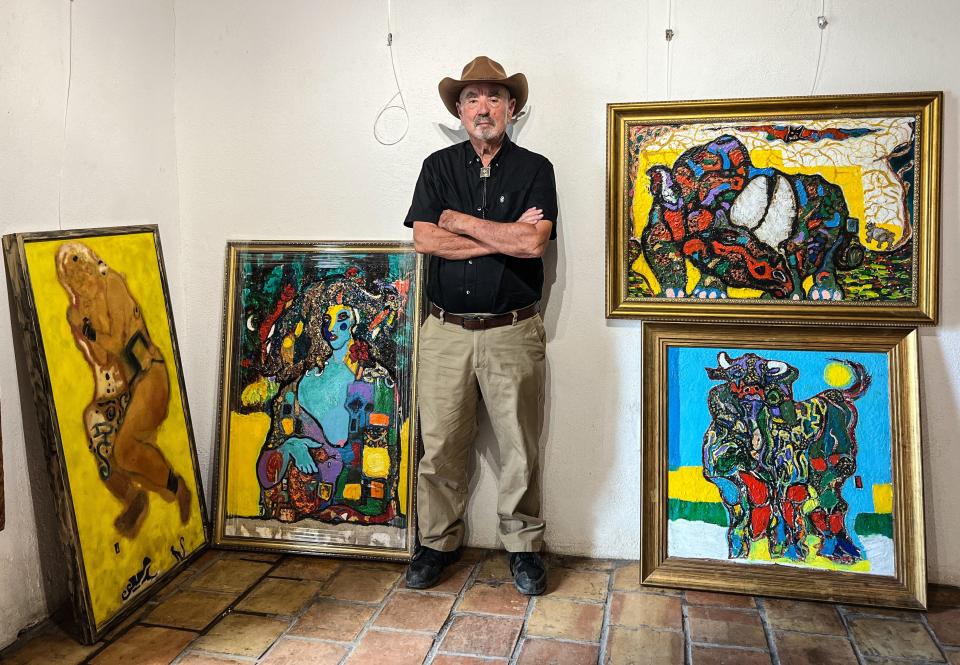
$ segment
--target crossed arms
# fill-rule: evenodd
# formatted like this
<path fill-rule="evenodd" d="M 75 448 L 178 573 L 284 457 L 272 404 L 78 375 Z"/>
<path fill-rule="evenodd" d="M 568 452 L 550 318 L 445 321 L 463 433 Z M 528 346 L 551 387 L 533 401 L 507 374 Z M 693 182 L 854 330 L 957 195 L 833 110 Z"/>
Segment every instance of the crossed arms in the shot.
<path fill-rule="evenodd" d="M 544 219 L 542 209 L 529 207 L 514 223 L 504 223 L 485 220 L 452 210 L 444 210 L 437 223 L 415 221 L 413 225 L 413 237 L 416 251 L 449 259 L 461 260 L 498 253 L 520 258 L 536 258 L 542 256 L 547 246 L 554 221 Z"/>

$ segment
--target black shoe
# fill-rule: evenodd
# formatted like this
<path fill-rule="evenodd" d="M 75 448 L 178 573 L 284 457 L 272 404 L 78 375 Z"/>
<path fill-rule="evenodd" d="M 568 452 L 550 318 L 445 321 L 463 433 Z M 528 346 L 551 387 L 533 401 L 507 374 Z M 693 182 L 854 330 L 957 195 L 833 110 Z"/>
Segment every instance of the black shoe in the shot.
<path fill-rule="evenodd" d="M 517 590 L 523 595 L 540 595 L 545 592 L 547 584 L 547 576 L 544 562 L 537 552 L 516 552 L 509 555 L 510 567 Z"/>
<path fill-rule="evenodd" d="M 437 584 L 445 567 L 459 560 L 461 553 L 460 548 L 450 552 L 444 552 L 421 546 L 414 556 L 406 572 L 405 580 L 407 588 L 418 589 L 424 589 L 429 588 Z"/>

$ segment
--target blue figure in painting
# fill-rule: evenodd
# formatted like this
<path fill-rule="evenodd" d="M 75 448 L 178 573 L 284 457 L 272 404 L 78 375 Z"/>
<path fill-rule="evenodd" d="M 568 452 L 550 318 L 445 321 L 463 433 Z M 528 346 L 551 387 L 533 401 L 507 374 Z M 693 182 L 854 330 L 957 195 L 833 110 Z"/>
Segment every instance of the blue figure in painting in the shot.
<path fill-rule="evenodd" d="M 308 286 L 300 296 L 282 291 L 280 310 L 261 339 L 265 373 L 279 378 L 278 389 L 272 399 L 271 428 L 256 465 L 262 492 L 263 516 L 290 522 L 309 517 L 326 521 L 400 525 L 404 520 L 399 508 L 396 483 L 399 460 L 397 436 L 398 399 L 396 383 L 384 360 L 393 342 L 391 332 L 406 301 L 406 283 L 379 283 L 368 288 L 357 268 Z"/>
<path fill-rule="evenodd" d="M 854 402 L 868 390 L 872 378 L 861 364 L 851 361 L 838 361 L 850 369 L 854 381 L 848 388 L 826 390 L 803 401 L 794 400 L 793 386 L 800 372 L 788 363 L 748 353 L 734 359 L 720 351 L 716 367 L 706 369 L 709 379 L 722 382 L 709 391 L 707 402 L 712 420 L 703 439 L 703 475 L 717 487 L 728 516 L 727 546 L 731 558 L 748 558 L 752 542 L 765 537 L 771 556 L 803 561 L 808 557 L 810 536 L 814 536 L 818 555 L 839 563 L 850 564 L 862 559 L 862 553 L 850 537 L 846 521 L 847 504 L 842 495 L 842 485 L 857 469 L 857 444 L 855 433 L 858 415 Z"/>

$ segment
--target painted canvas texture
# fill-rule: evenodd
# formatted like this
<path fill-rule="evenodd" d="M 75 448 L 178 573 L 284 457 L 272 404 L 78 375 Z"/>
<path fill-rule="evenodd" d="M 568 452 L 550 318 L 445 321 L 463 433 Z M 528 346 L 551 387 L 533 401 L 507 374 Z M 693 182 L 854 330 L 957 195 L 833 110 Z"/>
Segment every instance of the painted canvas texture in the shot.
<path fill-rule="evenodd" d="M 713 347 L 673 347 L 668 350 L 668 556 L 716 560 L 748 565 L 776 564 L 884 576 L 895 576 L 889 371 L 887 354 Z"/>
<path fill-rule="evenodd" d="M 628 124 L 626 139 L 627 214 L 629 232 L 627 297 L 806 301 L 838 301 L 880 304 L 913 302 L 916 298 L 915 260 L 916 118 L 910 117 L 837 118 L 803 120 L 717 121 L 682 124 Z"/>
<path fill-rule="evenodd" d="M 405 551 L 409 546 L 412 389 L 415 311 L 412 296 L 416 275 L 415 252 L 267 252 L 242 249 L 237 253 L 233 320 L 228 395 L 229 402 L 223 535 L 231 539 L 266 539 L 287 545 L 320 546 L 322 551 L 336 552 L 338 547 Z"/>
<path fill-rule="evenodd" d="M 205 531 L 188 418 L 183 397 L 154 233 L 144 232 L 24 242 L 24 252 L 55 409 L 69 491 L 93 622 L 98 629 L 164 574 L 205 544 Z"/>

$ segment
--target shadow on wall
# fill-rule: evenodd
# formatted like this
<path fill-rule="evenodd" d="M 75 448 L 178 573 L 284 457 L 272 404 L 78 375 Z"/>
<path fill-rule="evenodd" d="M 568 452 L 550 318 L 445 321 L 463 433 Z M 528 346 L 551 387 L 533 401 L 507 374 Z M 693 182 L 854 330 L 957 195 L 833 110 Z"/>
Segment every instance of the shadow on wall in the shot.
<path fill-rule="evenodd" d="M 927 560 L 932 582 L 960 585 L 960 562 L 957 557 L 960 535 L 956 527 L 955 503 L 960 496 L 954 480 L 960 469 L 960 458 L 947 442 L 953 442 L 960 427 L 960 404 L 957 349 L 960 344 L 960 302 L 952 288 L 960 279 L 960 265 L 952 251 L 960 242 L 960 230 L 952 218 L 941 216 L 940 325 L 935 328 L 919 328 L 921 422 L 925 526 Z M 955 184 L 960 163 L 960 134 L 948 130 L 943 133 L 941 200 L 941 211 L 956 211 L 960 205 L 960 195 L 955 187 L 950 186 L 950 179 Z M 943 128 L 958 127 L 958 96 L 945 90 Z"/>
<path fill-rule="evenodd" d="M 560 309 L 565 281 L 560 281 L 558 290 L 553 287 L 557 284 L 558 264 L 564 265 L 562 211 L 557 219 L 557 240 L 548 247 L 544 258 L 544 282 L 541 309 L 548 342 L 546 356 L 544 407 L 542 415 L 538 470 L 542 495 L 542 516 L 547 517 L 550 485 L 543 475 L 546 465 L 547 445 L 551 438 L 550 428 L 552 409 L 553 384 L 550 342 L 555 334 L 557 313 Z M 468 463 L 469 493 L 467 513 L 477 499 L 476 490 L 480 477 L 478 460 L 482 457 L 487 463 L 494 475 L 495 479 L 499 481 L 501 465 L 500 454 L 492 426 L 485 408 L 478 410 L 478 432 L 475 442 L 475 454 L 471 455 Z M 484 539 L 478 544 L 482 546 L 501 547 L 496 534 L 490 542 Z M 467 522 L 465 540 L 469 542 L 472 526 Z M 545 544 L 549 546 L 551 532 L 548 521 Z M 483 535 L 486 529 L 478 529 Z"/>
<path fill-rule="evenodd" d="M 26 462 L 37 537 L 37 546 L 45 605 L 49 614 L 59 618 L 69 617 L 71 612 L 68 588 L 68 570 L 72 563 L 64 561 L 59 532 L 59 521 L 56 510 L 55 494 L 59 489 L 54 489 L 47 463 L 46 443 L 41 436 L 22 336 L 18 333 L 22 328 L 17 316 L 16 303 L 8 281 L 7 291 L 14 354 L 16 365 Z"/>
<path fill-rule="evenodd" d="M 934 471 L 942 466 L 948 467 L 956 464 L 956 456 L 948 460 L 945 452 L 941 451 L 934 455 L 930 447 L 931 441 L 948 440 L 960 429 L 960 413 L 955 409 L 935 409 L 936 416 L 931 418 L 931 406 L 958 404 L 958 396 L 951 389 L 950 368 L 956 368 L 956 359 L 948 356 L 933 329 L 920 329 L 920 359 L 921 375 L 919 402 L 921 406 L 921 416 L 923 483 L 926 499 L 924 509 L 925 516 L 926 552 L 929 570 L 938 570 L 944 583 L 956 585 L 960 570 L 951 574 L 948 569 L 957 565 L 954 555 L 956 551 L 950 541 L 956 536 L 955 532 L 947 532 L 936 526 L 952 523 L 956 518 L 953 506 L 942 515 L 938 515 L 940 505 L 932 498 L 949 494 L 949 489 L 939 483 L 941 473 Z M 925 389 L 926 385 L 939 386 L 934 397 Z"/>

